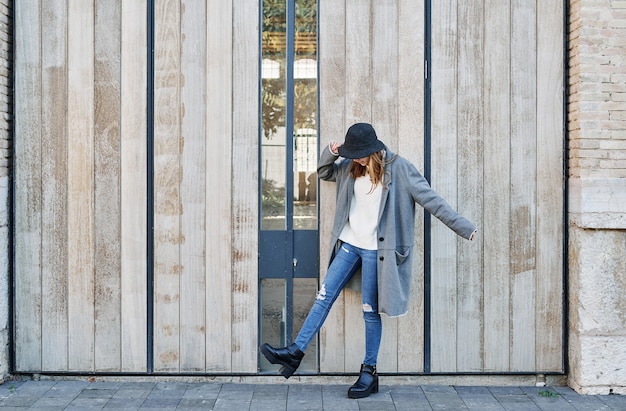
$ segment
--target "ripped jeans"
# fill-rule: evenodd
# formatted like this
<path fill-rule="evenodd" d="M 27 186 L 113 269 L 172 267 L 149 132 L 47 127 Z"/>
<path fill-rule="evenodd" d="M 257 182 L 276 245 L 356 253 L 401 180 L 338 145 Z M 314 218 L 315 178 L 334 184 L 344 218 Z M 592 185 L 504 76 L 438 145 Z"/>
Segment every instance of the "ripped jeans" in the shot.
<path fill-rule="evenodd" d="M 360 266 L 362 273 L 362 303 L 365 326 L 365 347 L 366 351 L 363 364 L 376 365 L 382 334 L 382 324 L 380 315 L 377 308 L 377 251 L 358 248 L 344 242 L 337 252 L 326 274 L 325 280 L 322 284 L 315 301 L 295 341 L 301 351 L 305 351 L 323 324 L 333 304 L 342 290 Z"/>

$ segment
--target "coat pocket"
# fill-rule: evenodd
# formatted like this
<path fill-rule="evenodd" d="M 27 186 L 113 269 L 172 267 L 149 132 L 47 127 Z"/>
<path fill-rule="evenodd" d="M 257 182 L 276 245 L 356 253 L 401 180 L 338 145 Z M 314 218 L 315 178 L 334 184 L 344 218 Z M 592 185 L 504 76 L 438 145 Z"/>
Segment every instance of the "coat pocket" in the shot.
<path fill-rule="evenodd" d="M 411 247 L 400 247 L 395 250 L 396 258 L 396 263 L 398 266 L 404 263 L 410 255 L 411 253 Z"/>

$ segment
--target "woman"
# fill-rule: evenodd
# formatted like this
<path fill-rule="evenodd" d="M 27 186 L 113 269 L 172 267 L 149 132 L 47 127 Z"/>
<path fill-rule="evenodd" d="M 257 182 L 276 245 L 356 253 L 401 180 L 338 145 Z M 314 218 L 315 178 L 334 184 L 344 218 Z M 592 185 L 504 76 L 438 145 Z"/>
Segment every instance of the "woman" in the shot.
<path fill-rule="evenodd" d="M 331 262 L 314 303 L 294 343 L 287 347 L 275 348 L 266 343 L 261 346 L 261 351 L 271 364 L 282 364 L 281 374 L 288 379 L 299 366 L 305 351 L 321 327 L 332 305 L 342 290 L 360 269 L 363 312 L 365 324 L 365 356 L 357 382 L 348 389 L 349 398 L 362 398 L 378 391 L 377 359 L 382 333 L 381 312 L 395 318 L 407 313 L 411 279 L 411 259 L 414 242 L 415 203 L 419 204 L 463 238 L 473 240 L 476 232 L 474 225 L 451 208 L 430 186 L 414 165 L 392 152 L 379 140 L 372 126 L 366 123 L 358 123 L 349 127 L 343 145 L 333 141 L 322 151 L 317 173 L 321 179 L 337 183 L 336 209 L 331 241 Z"/>

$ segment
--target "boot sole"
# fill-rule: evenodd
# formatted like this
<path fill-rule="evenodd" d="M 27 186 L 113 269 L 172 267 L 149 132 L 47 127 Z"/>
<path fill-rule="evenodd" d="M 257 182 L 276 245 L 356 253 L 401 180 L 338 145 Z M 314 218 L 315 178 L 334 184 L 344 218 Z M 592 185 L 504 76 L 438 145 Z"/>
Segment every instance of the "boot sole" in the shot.
<path fill-rule="evenodd" d="M 378 393 L 379 388 L 378 385 L 378 381 L 375 382 L 370 390 L 362 391 L 348 391 L 348 397 L 352 399 L 357 399 L 369 397 L 371 393 L 372 394 Z"/>
<path fill-rule="evenodd" d="M 292 367 L 272 354 L 266 346 L 267 345 L 263 344 L 260 349 L 262 353 L 269 362 L 273 364 L 278 364 L 283 366 L 279 369 L 279 373 L 287 379 L 294 373 L 296 369 Z"/>

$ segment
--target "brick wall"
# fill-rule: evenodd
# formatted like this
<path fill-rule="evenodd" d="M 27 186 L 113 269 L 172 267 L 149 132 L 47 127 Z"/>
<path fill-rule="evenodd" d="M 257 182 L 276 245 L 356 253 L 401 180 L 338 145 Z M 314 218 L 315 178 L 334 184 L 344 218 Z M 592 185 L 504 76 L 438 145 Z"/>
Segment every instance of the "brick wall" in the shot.
<path fill-rule="evenodd" d="M 12 105 L 12 76 L 11 71 L 12 67 L 12 27 L 11 4 L 11 0 L 0 0 L 0 107 L 0 177 L 10 176 L 11 141 Z"/>
<path fill-rule="evenodd" d="M 626 1 L 594 0 L 571 0 L 570 5 L 570 24 L 569 33 L 570 51 L 569 148 L 569 164 L 570 176 L 579 177 L 605 177 L 609 178 L 626 177 Z"/>
<path fill-rule="evenodd" d="M 0 0 L 0 139 L 0 381 L 4 380 L 10 371 L 9 361 L 10 333 L 9 299 L 10 281 L 10 249 L 9 245 L 10 233 L 9 222 L 10 216 L 10 200 L 11 151 L 12 107 L 12 19 L 11 0 Z"/>
<path fill-rule="evenodd" d="M 626 309 L 626 170 L 626 0 L 570 0 L 569 55 L 569 149 L 568 204 L 569 236 L 568 241 L 569 307 L 568 336 L 569 364 L 568 383 L 578 392 L 591 394 L 626 393 Z"/>

